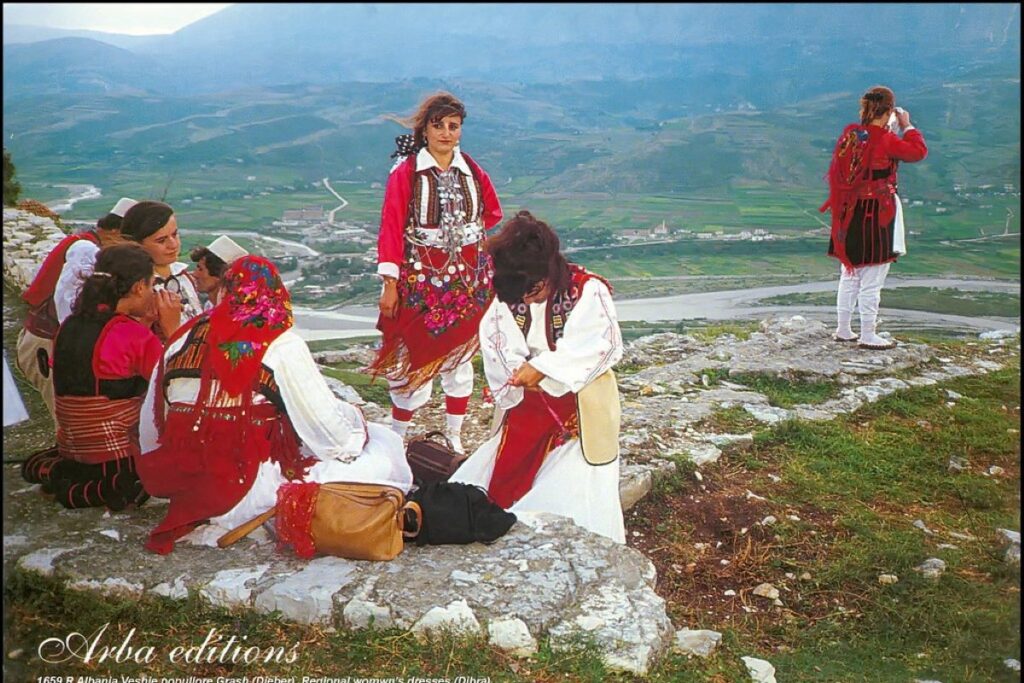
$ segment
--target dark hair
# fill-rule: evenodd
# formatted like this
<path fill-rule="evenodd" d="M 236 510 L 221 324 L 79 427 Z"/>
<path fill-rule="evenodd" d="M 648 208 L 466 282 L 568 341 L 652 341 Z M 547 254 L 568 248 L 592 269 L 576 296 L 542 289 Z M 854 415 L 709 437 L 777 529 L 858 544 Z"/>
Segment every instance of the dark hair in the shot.
<path fill-rule="evenodd" d="M 450 93 L 441 91 L 427 97 L 422 101 L 417 110 L 412 116 L 404 118 L 389 117 L 405 126 L 413 129 L 414 145 L 418 148 L 426 144 L 425 129 L 431 123 L 440 120 L 448 116 L 458 116 L 464 121 L 466 117 L 466 109 L 462 102 Z"/>
<path fill-rule="evenodd" d="M 226 262 L 206 247 L 197 247 L 191 250 L 190 255 L 190 260 L 198 264 L 201 260 L 205 260 L 206 268 L 210 275 L 220 278 L 227 266 Z"/>
<path fill-rule="evenodd" d="M 146 200 L 137 203 L 126 212 L 121 225 L 121 231 L 124 236 L 137 242 L 141 242 L 145 239 L 165 226 L 174 212 L 169 205 L 159 201 Z"/>
<path fill-rule="evenodd" d="M 871 88 L 861 97 L 860 104 L 860 117 L 862 125 L 866 125 L 875 119 L 891 111 L 895 105 L 895 97 L 893 91 L 887 87 L 883 86 L 876 86 Z"/>
<path fill-rule="evenodd" d="M 113 213 L 108 213 L 97 221 L 96 226 L 98 229 L 114 231 L 119 231 L 121 229 L 123 217 Z"/>
<path fill-rule="evenodd" d="M 494 263 L 494 288 L 498 299 L 504 303 L 514 303 L 519 301 L 542 280 L 548 281 L 550 295 L 567 292 L 571 285 L 571 276 L 567 262 L 560 252 L 560 241 L 550 226 L 536 218 L 528 211 L 522 210 L 504 224 L 499 234 L 486 242 L 486 249 Z"/>
<path fill-rule="evenodd" d="M 134 284 L 142 280 L 147 280 L 154 274 L 154 262 L 151 256 L 138 244 L 120 244 L 101 249 L 98 254 L 93 273 L 85 281 L 73 308 L 73 312 L 92 317 L 107 317 L 113 315 L 120 300 L 129 293 Z"/>

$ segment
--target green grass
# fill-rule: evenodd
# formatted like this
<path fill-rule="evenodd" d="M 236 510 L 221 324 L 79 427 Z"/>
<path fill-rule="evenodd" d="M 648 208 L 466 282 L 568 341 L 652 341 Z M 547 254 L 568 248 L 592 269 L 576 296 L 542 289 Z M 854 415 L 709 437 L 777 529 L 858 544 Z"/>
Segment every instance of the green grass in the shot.
<path fill-rule="evenodd" d="M 946 314 L 970 316 L 979 316 L 1020 317 L 1020 297 L 1018 293 L 975 291 L 967 291 L 929 287 L 899 287 L 887 289 L 883 295 L 883 306 L 890 308 L 927 311 Z M 757 303 L 764 305 L 800 305 L 833 306 L 835 302 L 835 295 L 830 293 L 796 293 L 766 298 Z"/>
<path fill-rule="evenodd" d="M 714 323 L 703 325 L 693 325 L 686 333 L 690 334 L 699 340 L 704 341 L 710 341 L 727 334 L 735 336 L 738 340 L 743 341 L 748 340 L 751 334 L 758 329 L 759 323 L 737 322 L 727 322 L 725 323 Z"/>
<path fill-rule="evenodd" d="M 826 423 L 791 421 L 757 432 L 754 447 L 744 454 L 762 492 L 769 490 L 774 510 L 799 509 L 803 524 L 780 523 L 773 531 L 778 537 L 759 575 L 770 581 L 784 566 L 811 569 L 813 584 L 783 596 L 796 619 L 769 624 L 753 618 L 733 624 L 737 641 L 752 646 L 755 642 L 783 648 L 766 656 L 777 669 L 779 680 L 901 682 L 916 678 L 949 681 L 1016 681 L 1020 677 L 1004 667 L 1002 659 L 1020 657 L 1020 571 L 1003 560 L 1005 543 L 997 538 L 995 528 L 1019 529 L 1019 367 L 1015 365 L 992 374 L 958 379 L 936 386 L 901 391 L 851 414 Z M 948 571 L 934 584 L 913 570 L 928 556 L 945 559 Z M 969 458 L 970 470 L 956 475 L 946 469 L 951 454 Z M 824 514 L 832 524 L 817 524 L 816 538 L 795 528 Z M 811 619 L 804 616 L 815 602 L 832 604 L 831 613 Z M 993 463 L 1007 469 L 1006 477 L 987 477 L 981 473 Z M 876 577 L 884 572 L 898 575 L 897 585 L 880 586 Z M 920 518 L 939 535 L 931 538 L 911 525 Z M 953 407 L 947 406 L 946 387 L 964 395 Z M 945 535 L 950 531 L 973 534 L 977 540 L 965 542 Z M 781 476 L 781 483 L 773 484 L 759 470 Z M 938 549 L 941 542 L 955 543 L 956 549 Z M 807 565 L 808 551 L 819 558 Z"/>
<path fill-rule="evenodd" d="M 388 385 L 385 379 L 379 377 L 373 380 L 366 374 L 359 371 L 359 365 L 355 363 L 345 363 L 321 368 L 323 374 L 339 380 L 352 387 L 364 400 L 386 406 L 390 404 Z"/>
<path fill-rule="evenodd" d="M 729 375 L 729 381 L 744 385 L 766 396 L 771 405 L 782 408 L 790 408 L 798 404 L 815 404 L 824 402 L 838 395 L 841 388 L 833 382 L 816 380 L 800 376 L 790 378 L 771 375 L 745 374 Z"/>

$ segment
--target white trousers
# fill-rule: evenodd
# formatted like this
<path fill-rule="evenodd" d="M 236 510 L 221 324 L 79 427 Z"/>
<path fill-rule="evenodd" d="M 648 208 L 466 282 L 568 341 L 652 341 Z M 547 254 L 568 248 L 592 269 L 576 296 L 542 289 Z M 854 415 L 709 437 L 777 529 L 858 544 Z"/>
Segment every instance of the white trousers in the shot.
<path fill-rule="evenodd" d="M 852 273 L 841 266 L 841 271 L 837 297 L 837 312 L 841 323 L 850 321 L 855 305 L 859 308 L 862 319 L 866 316 L 876 317 L 879 309 L 881 291 L 890 268 L 890 263 L 864 266 L 855 268 Z"/>
<path fill-rule="evenodd" d="M 440 373 L 441 385 L 444 395 L 456 398 L 468 397 L 473 392 L 474 377 L 473 368 L 471 360 L 466 360 L 450 371 Z M 430 380 L 414 392 L 404 393 L 394 388 L 401 382 L 389 382 L 392 388 L 390 392 L 392 403 L 395 407 L 405 410 L 414 411 L 426 404 L 431 396 L 434 381 Z"/>

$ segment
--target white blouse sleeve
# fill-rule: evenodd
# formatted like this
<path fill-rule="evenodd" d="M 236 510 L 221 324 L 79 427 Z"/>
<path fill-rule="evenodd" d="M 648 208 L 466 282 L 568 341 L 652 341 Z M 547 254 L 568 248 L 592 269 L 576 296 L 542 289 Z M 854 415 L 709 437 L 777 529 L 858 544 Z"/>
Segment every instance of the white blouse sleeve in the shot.
<path fill-rule="evenodd" d="M 314 361 L 304 340 L 292 330 L 288 330 L 272 342 L 262 361 L 272 370 L 290 419 L 300 439 L 319 460 L 338 460 L 350 462 L 360 454 L 367 442 L 368 436 L 366 419 L 358 408 L 341 400 L 332 393 Z"/>
<path fill-rule="evenodd" d="M 541 385 L 549 394 L 559 395 L 567 390 L 577 393 L 594 379 L 615 365 L 623 356 L 623 344 L 612 297 L 606 285 L 596 278 L 591 278 L 584 286 L 579 299 L 568 318 L 562 338 L 557 342 L 555 351 L 545 351 L 530 359 L 530 365 L 555 382 Z"/>
<path fill-rule="evenodd" d="M 142 454 L 155 450 L 159 447 L 159 435 L 155 419 L 154 405 L 159 398 L 160 404 L 159 408 L 166 417 L 166 405 L 162 393 L 158 393 L 157 378 L 160 367 L 160 362 L 153 369 L 140 414 L 139 438 L 140 442 L 140 450 Z M 162 362 L 179 351 L 187 340 L 188 334 L 177 340 L 165 349 Z"/>
<path fill-rule="evenodd" d="M 481 320 L 479 329 L 480 347 L 486 379 L 492 392 L 496 407 L 506 410 L 520 403 L 523 397 L 523 388 L 510 386 L 508 382 L 516 371 L 529 356 L 529 348 L 507 305 L 494 298 Z"/>
<path fill-rule="evenodd" d="M 65 319 L 71 315 L 75 303 L 86 278 L 92 274 L 99 249 L 97 245 L 89 240 L 82 239 L 74 243 L 66 252 L 64 264 L 54 291 L 54 300 L 58 321 L 62 323 Z"/>

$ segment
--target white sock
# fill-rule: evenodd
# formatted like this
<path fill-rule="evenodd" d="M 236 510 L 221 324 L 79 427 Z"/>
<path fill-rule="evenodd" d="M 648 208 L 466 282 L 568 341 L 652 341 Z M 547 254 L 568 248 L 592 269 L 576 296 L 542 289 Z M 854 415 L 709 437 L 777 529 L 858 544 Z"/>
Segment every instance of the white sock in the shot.
<path fill-rule="evenodd" d="M 854 337 L 851 325 L 852 314 L 848 311 L 840 311 L 838 314 L 838 321 L 835 333 L 836 336 L 843 339 L 849 339 Z"/>
<path fill-rule="evenodd" d="M 465 416 L 466 415 L 454 415 L 446 412 L 446 427 L 448 431 L 456 433 L 456 434 L 461 433 L 462 426 Z"/>
<path fill-rule="evenodd" d="M 397 433 L 400 437 L 404 438 L 411 421 L 402 421 L 392 418 L 391 429 Z"/>
<path fill-rule="evenodd" d="M 464 453 L 464 449 L 461 440 L 461 430 L 465 415 L 453 415 L 446 412 L 446 427 L 445 434 L 452 444 L 453 449 L 460 453 Z"/>

